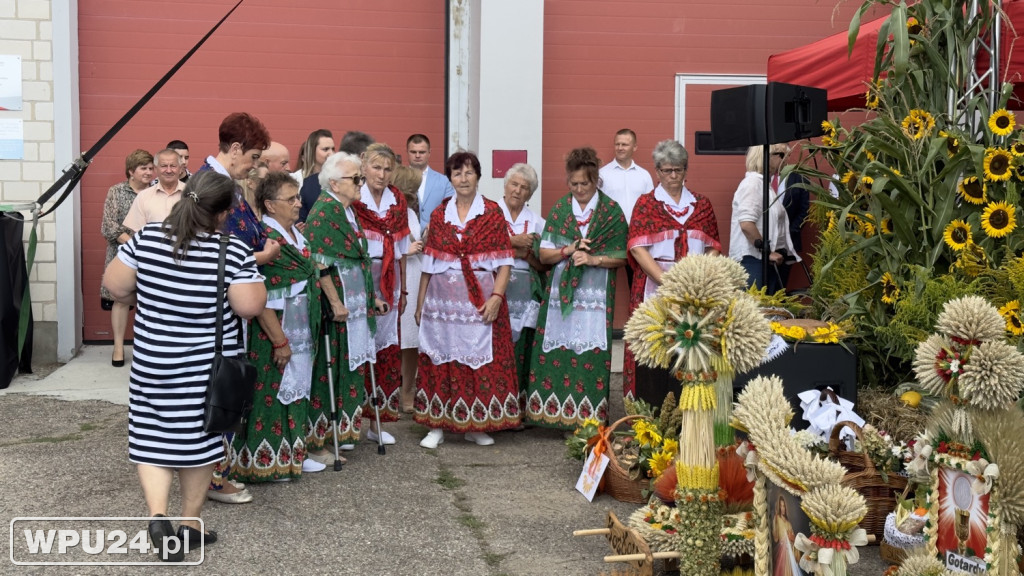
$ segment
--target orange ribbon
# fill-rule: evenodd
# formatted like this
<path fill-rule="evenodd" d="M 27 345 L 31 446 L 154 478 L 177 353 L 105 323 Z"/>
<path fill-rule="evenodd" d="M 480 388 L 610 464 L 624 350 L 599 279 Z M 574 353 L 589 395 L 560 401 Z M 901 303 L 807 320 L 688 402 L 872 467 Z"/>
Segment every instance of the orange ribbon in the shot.
<path fill-rule="evenodd" d="M 600 425 L 596 434 L 587 440 L 587 448 L 593 452 L 593 458 L 588 473 L 592 477 L 596 475 L 600 462 L 601 457 L 609 447 L 606 426 Z"/>

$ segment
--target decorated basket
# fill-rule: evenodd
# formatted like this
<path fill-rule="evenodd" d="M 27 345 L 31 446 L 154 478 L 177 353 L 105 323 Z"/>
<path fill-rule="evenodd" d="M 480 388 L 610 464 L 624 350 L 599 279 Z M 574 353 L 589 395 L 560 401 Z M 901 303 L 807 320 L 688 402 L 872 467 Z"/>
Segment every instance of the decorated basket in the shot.
<path fill-rule="evenodd" d="M 857 490 L 865 499 L 867 513 L 860 525 L 868 534 L 874 534 L 877 542 L 881 542 L 884 532 L 886 517 L 897 505 L 897 494 L 901 493 L 907 488 L 907 478 L 894 474 L 887 474 L 888 481 L 884 480 L 866 452 L 840 450 L 840 433 L 844 427 L 848 427 L 860 438 L 863 430 L 857 425 L 848 421 L 839 421 L 833 429 L 829 441 L 829 449 L 831 456 L 848 468 L 848 473 L 843 477 L 842 484 Z"/>
<path fill-rule="evenodd" d="M 643 490 L 648 487 L 648 481 L 644 479 L 634 480 L 630 478 L 629 472 L 620 465 L 616 456 L 611 453 L 609 463 L 602 480 L 602 491 L 619 501 L 633 503 L 646 503 L 648 499 L 643 496 Z M 619 419 L 605 429 L 604 439 L 608 446 L 612 445 L 611 436 L 619 426 L 643 417 L 638 415 L 633 415 Z"/>

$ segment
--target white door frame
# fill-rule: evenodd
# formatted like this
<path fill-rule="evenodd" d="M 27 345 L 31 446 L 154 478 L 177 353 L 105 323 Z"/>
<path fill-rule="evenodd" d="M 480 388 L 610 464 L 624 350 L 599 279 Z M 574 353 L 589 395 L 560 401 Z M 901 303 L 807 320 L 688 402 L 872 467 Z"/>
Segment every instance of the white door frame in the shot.
<path fill-rule="evenodd" d="M 676 138 L 685 148 L 686 144 L 685 140 L 686 130 L 685 124 L 686 108 L 686 90 L 691 85 L 707 85 L 734 86 L 754 84 L 767 84 L 767 75 L 718 74 L 679 73 L 676 77 L 675 135 Z"/>

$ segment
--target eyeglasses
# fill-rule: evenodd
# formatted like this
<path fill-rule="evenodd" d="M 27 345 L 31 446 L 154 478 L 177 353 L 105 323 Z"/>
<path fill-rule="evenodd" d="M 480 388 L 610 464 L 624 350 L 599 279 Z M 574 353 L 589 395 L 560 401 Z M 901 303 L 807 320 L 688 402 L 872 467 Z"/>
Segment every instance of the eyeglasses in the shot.
<path fill-rule="evenodd" d="M 787 153 L 781 152 L 775 152 L 771 153 L 771 155 L 776 157 L 781 158 L 779 159 L 785 158 L 786 154 Z"/>
<path fill-rule="evenodd" d="M 658 168 L 660 173 L 672 176 L 681 175 L 685 173 L 685 169 L 677 168 L 668 168 L 664 169 Z"/>
<path fill-rule="evenodd" d="M 365 176 L 361 175 L 354 175 L 353 176 L 341 177 L 336 179 L 336 181 L 352 180 L 353 184 L 357 186 L 361 186 L 366 180 Z"/>
<path fill-rule="evenodd" d="M 282 198 L 276 198 L 273 200 L 293 204 L 297 203 L 301 203 L 301 194 L 296 194 L 290 197 Z"/>

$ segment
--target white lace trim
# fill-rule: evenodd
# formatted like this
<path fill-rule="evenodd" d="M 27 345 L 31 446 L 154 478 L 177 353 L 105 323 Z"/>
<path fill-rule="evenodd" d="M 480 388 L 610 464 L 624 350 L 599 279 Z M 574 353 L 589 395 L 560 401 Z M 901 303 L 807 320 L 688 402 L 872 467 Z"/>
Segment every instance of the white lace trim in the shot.
<path fill-rule="evenodd" d="M 281 322 L 284 335 L 288 340 L 292 355 L 283 373 L 277 397 L 282 404 L 287 405 L 298 400 L 309 398 L 313 365 L 313 352 L 314 342 L 310 327 L 308 308 L 309 303 L 307 294 L 303 293 L 285 299 Z"/>
<path fill-rule="evenodd" d="M 395 284 L 392 300 L 394 304 L 386 315 L 376 317 L 376 332 L 375 336 L 376 350 L 378 352 L 394 345 L 399 345 L 399 337 L 398 326 L 399 316 L 398 312 L 401 288 L 399 262 L 396 258 L 394 265 L 395 269 Z M 373 260 L 371 267 L 374 286 L 378 288 L 382 285 L 380 281 L 382 264 L 381 260 Z"/>
<path fill-rule="evenodd" d="M 553 268 L 542 349 L 546 353 L 564 346 L 578 354 L 595 349 L 604 350 L 608 349 L 606 312 L 608 271 L 602 268 L 586 267 L 575 290 L 572 309 L 568 316 L 562 315 L 559 287 L 560 278 L 567 266 L 567 261 L 562 261 Z"/>
<path fill-rule="evenodd" d="M 366 362 L 375 363 L 376 353 L 367 318 L 367 312 L 368 306 L 362 269 L 358 266 L 353 266 L 344 271 L 339 265 L 337 269 L 342 285 L 344 304 L 350 313 L 346 322 L 346 334 L 348 346 L 349 362 L 349 370 L 353 371 Z"/>
<path fill-rule="evenodd" d="M 506 292 L 506 298 L 509 310 L 513 343 L 518 342 L 523 328 L 536 328 L 540 307 L 540 303 L 532 299 L 531 282 L 531 275 L 529 271 L 513 269 L 511 273 L 510 279 Z"/>
<path fill-rule="evenodd" d="M 429 356 L 435 366 L 450 362 L 457 362 L 476 369 L 493 361 L 492 328 L 490 324 L 485 324 L 475 305 L 470 301 L 468 289 L 461 271 L 450 270 L 431 277 L 423 303 L 419 336 L 421 352 Z M 485 298 L 493 292 L 493 275 L 488 272 L 475 272 Z"/>

